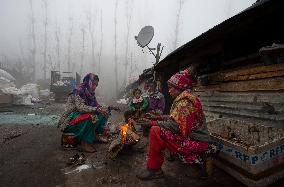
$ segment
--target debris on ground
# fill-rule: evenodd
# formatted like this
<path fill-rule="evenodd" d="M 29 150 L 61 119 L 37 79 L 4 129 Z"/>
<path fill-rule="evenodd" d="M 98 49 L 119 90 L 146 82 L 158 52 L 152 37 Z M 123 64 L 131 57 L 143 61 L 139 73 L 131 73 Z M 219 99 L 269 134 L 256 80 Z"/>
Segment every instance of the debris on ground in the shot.
<path fill-rule="evenodd" d="M 88 164 L 83 164 L 85 165 L 80 165 L 78 166 L 74 169 L 70 171 L 65 172 L 64 174 L 68 175 L 69 174 L 74 174 L 79 173 L 84 170 L 86 170 L 92 168 L 92 166 Z"/>

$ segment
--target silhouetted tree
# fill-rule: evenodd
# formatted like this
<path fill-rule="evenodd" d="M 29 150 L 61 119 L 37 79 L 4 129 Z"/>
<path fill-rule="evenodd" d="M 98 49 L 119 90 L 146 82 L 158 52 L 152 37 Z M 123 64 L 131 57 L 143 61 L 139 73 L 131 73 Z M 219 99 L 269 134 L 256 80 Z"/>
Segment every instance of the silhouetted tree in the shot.
<path fill-rule="evenodd" d="M 33 6 L 33 0 L 29 0 L 30 10 L 30 16 L 29 18 L 31 26 L 30 30 L 30 34 L 32 41 L 32 46 L 30 50 L 31 55 L 32 69 L 33 69 L 32 73 L 33 81 L 37 80 L 36 79 L 36 66 L 37 68 L 36 63 L 36 42 L 35 25 L 35 20 Z"/>
<path fill-rule="evenodd" d="M 60 52 L 60 27 L 56 24 L 55 36 L 56 44 L 56 48 L 57 64 L 57 70 L 60 71 L 61 67 Z"/>
<path fill-rule="evenodd" d="M 101 60 L 102 56 L 103 42 L 103 26 L 102 13 L 102 9 L 100 12 L 100 34 L 101 32 L 100 37 L 100 45 L 99 56 L 98 69 L 98 73 L 100 76 L 101 70 Z"/>
<path fill-rule="evenodd" d="M 47 31 L 48 21 L 48 17 L 47 13 L 48 5 L 47 0 L 42 0 L 44 11 L 44 22 L 43 20 L 44 28 L 44 42 L 43 46 L 44 44 L 43 59 L 43 79 L 46 80 L 47 76 Z"/>
<path fill-rule="evenodd" d="M 71 71 L 71 46 L 73 31 L 73 19 L 70 15 L 69 20 L 69 35 L 68 42 L 67 57 L 67 67 L 68 71 Z"/>
<path fill-rule="evenodd" d="M 83 25 L 81 29 L 82 35 L 82 47 L 81 54 L 81 58 L 80 62 L 81 60 L 80 65 L 80 75 L 82 75 L 83 71 L 83 66 L 85 51 L 85 32 L 86 32 L 84 27 Z"/>
<path fill-rule="evenodd" d="M 118 0 L 116 0 L 115 3 L 115 7 L 114 22 L 115 28 L 114 41 L 115 47 L 114 45 L 115 49 L 115 64 L 114 68 L 115 74 L 115 93 L 117 97 L 118 95 L 118 91 L 119 93 L 118 86 L 118 64 L 117 49 L 117 14 L 118 4 Z"/>
<path fill-rule="evenodd" d="M 94 29 L 95 27 L 94 16 L 91 11 L 90 9 L 87 13 L 88 30 L 90 35 L 91 41 L 91 67 L 95 66 L 96 68 L 95 53 L 95 29 Z"/>
<path fill-rule="evenodd" d="M 129 44 L 130 31 L 131 27 L 132 10 L 132 0 L 127 0 L 126 3 L 125 8 L 126 8 L 125 12 L 126 22 L 126 36 L 125 40 L 126 44 L 124 65 L 124 76 L 123 85 L 121 86 L 125 87 L 127 82 L 127 72 L 129 63 L 128 60 Z"/>
<path fill-rule="evenodd" d="M 186 0 L 179 0 L 178 3 L 178 9 L 176 17 L 175 33 L 174 34 L 173 50 L 175 50 L 177 47 L 178 40 L 179 34 L 180 20 L 182 8 Z"/>

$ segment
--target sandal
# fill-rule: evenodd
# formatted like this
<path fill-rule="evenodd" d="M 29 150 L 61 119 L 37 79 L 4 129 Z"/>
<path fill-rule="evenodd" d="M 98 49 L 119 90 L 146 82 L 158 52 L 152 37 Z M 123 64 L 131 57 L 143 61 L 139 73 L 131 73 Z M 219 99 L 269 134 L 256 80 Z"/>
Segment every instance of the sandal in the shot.
<path fill-rule="evenodd" d="M 149 180 L 163 178 L 164 176 L 163 171 L 161 169 L 155 170 L 153 170 L 147 169 L 143 171 L 139 174 L 135 176 L 141 180 Z"/>
<path fill-rule="evenodd" d="M 68 165 L 72 165 L 76 163 L 77 162 L 79 158 L 79 154 L 77 152 L 74 156 L 70 157 L 67 163 Z"/>
<path fill-rule="evenodd" d="M 100 134 L 97 134 L 96 137 L 97 141 L 101 143 L 108 143 L 109 142 L 107 138 L 107 137 L 104 136 Z"/>
<path fill-rule="evenodd" d="M 91 147 L 87 148 L 83 145 L 80 146 L 78 146 L 77 149 L 79 152 L 93 153 L 97 151 L 93 145 L 87 145 Z"/>
<path fill-rule="evenodd" d="M 86 158 L 86 157 L 82 152 L 79 158 L 78 157 L 77 165 L 81 165 L 85 164 Z"/>
<path fill-rule="evenodd" d="M 172 152 L 169 152 L 168 156 L 167 154 L 167 161 L 172 162 L 174 162 L 176 158 L 176 154 Z"/>

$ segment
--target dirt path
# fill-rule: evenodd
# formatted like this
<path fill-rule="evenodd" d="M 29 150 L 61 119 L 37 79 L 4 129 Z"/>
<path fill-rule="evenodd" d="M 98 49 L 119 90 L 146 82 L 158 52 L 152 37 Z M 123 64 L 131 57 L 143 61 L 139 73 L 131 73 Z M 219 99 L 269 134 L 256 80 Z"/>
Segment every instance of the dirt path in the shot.
<path fill-rule="evenodd" d="M 90 168 L 77 172 L 78 166 L 65 167 L 65 185 L 73 187 L 84 186 L 128 186 L 132 187 L 145 186 L 215 186 L 231 186 L 231 184 L 235 184 L 237 186 L 243 186 L 242 184 L 220 170 L 216 169 L 213 178 L 210 180 L 203 180 L 199 179 L 199 168 L 182 165 L 178 160 L 171 162 L 165 161 L 163 168 L 166 177 L 162 179 L 150 181 L 142 181 L 136 178 L 136 174 L 142 169 L 146 168 L 148 138 L 144 137 L 132 150 L 126 150 L 119 155 L 116 160 L 112 161 L 105 158 L 108 147 L 108 145 L 102 144 L 96 144 L 97 153 L 87 154 L 87 163 L 85 168 L 90 167 Z M 122 120 L 122 114 L 116 113 L 114 112 L 111 118 L 112 123 L 117 123 Z M 63 153 L 66 160 L 71 156 L 74 155 L 77 151 L 68 151 Z"/>
<path fill-rule="evenodd" d="M 55 127 L 47 126 L 33 126 L 29 125 L 25 126 L 16 126 L 8 125 L 11 130 L 16 128 L 18 130 L 23 129 L 24 134 L 1 143 L 0 152 L 0 186 L 52 186 L 63 185 L 64 181 L 64 176 L 61 171 L 64 164 L 62 161 L 62 152 L 59 147 L 60 137 L 59 131 Z M 8 127 L 1 127 L 0 130 Z"/>
<path fill-rule="evenodd" d="M 191 167 L 183 165 L 177 160 L 173 162 L 165 161 L 163 168 L 166 177 L 162 179 L 144 182 L 137 179 L 136 174 L 145 167 L 147 155 L 147 138 L 143 138 L 141 142 L 131 150 L 124 151 L 115 161 L 107 160 L 105 156 L 108 148 L 108 144 L 95 144 L 97 152 L 92 154 L 86 154 L 87 158 L 86 164 L 82 166 L 66 166 L 69 157 L 73 156 L 78 151 L 62 151 L 60 145 L 60 139 L 61 135 L 58 129 L 54 126 L 34 125 L 0 125 L 0 186 L 6 187 L 23 186 L 69 186 L 73 187 L 94 186 L 136 186 L 209 186 L 243 186 L 242 184 L 219 169 L 214 170 L 213 178 L 209 180 L 202 180 L 198 178 L 199 174 L 199 169 L 195 167 Z M 116 124 L 122 120 L 122 114 L 114 112 L 110 120 Z M 273 186 L 281 186 L 281 182 L 280 185 Z"/>

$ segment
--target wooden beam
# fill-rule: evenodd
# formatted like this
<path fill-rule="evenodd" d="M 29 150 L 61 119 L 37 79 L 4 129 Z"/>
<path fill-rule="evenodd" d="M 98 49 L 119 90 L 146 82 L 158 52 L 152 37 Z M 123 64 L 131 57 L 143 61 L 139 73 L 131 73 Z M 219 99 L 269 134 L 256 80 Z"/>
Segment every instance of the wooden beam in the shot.
<path fill-rule="evenodd" d="M 267 72 L 263 73 L 250 74 L 244 75 L 230 75 L 232 76 L 222 75 L 224 76 L 219 75 L 215 77 L 209 77 L 209 79 L 211 83 L 218 82 L 236 81 L 243 81 L 248 80 L 261 79 L 265 78 L 280 77 L 284 76 L 284 70 L 282 71 Z"/>
<path fill-rule="evenodd" d="M 215 102 L 221 104 L 222 102 L 229 103 L 244 103 L 248 104 L 261 105 L 264 103 L 268 103 L 276 107 L 277 109 L 277 106 L 284 106 L 284 93 L 283 91 L 277 92 L 278 91 L 267 92 L 263 91 L 257 92 L 251 91 L 253 92 L 221 92 L 216 91 L 212 92 L 194 92 L 194 94 L 199 96 L 202 102 Z M 284 112 L 284 107 L 283 109 L 283 114 Z"/>
<path fill-rule="evenodd" d="M 227 77 L 241 75 L 250 75 L 260 73 L 272 72 L 277 71 L 284 71 L 284 63 L 279 63 L 281 64 L 275 64 L 267 66 L 262 66 L 250 67 L 245 67 L 232 70 L 229 70 L 221 72 L 222 75 Z"/>
<path fill-rule="evenodd" d="M 262 79 L 256 80 L 252 80 L 242 81 L 232 82 L 222 83 L 214 85 L 202 86 L 200 85 L 195 87 L 194 91 L 241 91 L 239 92 L 246 91 L 254 91 L 267 90 L 265 91 L 272 90 L 284 90 L 284 77 L 277 77 L 275 78 Z"/>
<path fill-rule="evenodd" d="M 217 84 L 220 82 L 236 81 L 245 80 L 261 79 L 266 78 L 275 77 L 279 77 L 284 76 L 284 63 L 280 63 L 282 64 L 277 64 L 266 66 L 248 66 L 236 69 L 223 71 L 214 73 L 207 75 L 208 76 L 209 84 Z"/>

